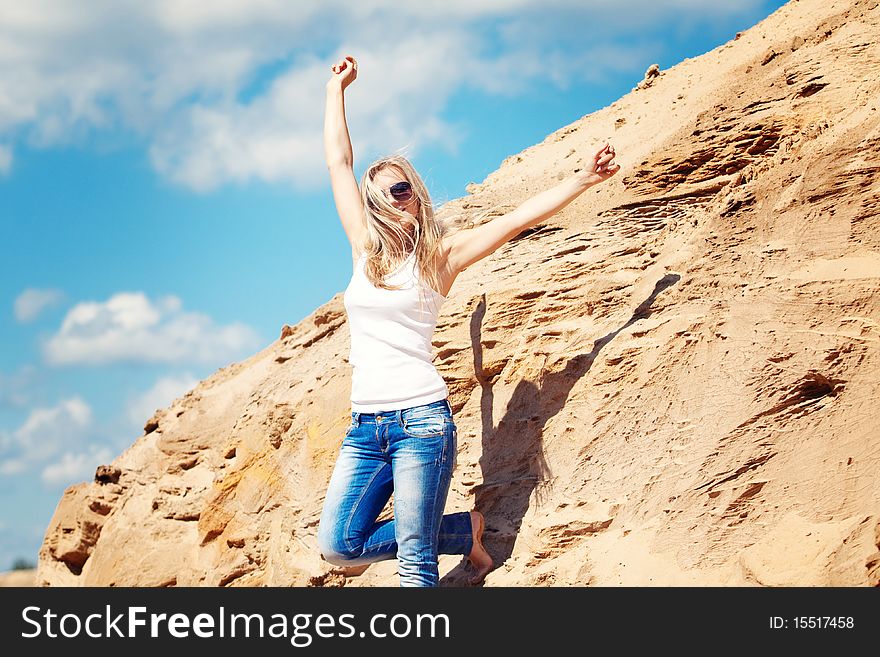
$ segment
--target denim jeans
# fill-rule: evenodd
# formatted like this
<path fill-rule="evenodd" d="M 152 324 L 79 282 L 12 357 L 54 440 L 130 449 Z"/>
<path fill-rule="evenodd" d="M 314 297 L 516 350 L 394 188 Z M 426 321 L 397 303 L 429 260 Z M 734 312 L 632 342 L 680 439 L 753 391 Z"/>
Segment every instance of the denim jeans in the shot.
<path fill-rule="evenodd" d="M 470 514 L 466 512 L 443 515 L 456 455 L 457 432 L 448 399 L 443 400 L 405 409 L 372 413 L 351 412 L 351 425 L 346 433 L 330 480 L 318 529 L 318 545 L 325 560 L 338 565 L 360 565 L 397 557 L 400 586 L 438 586 L 438 554 L 469 554 L 473 544 Z M 394 492 L 393 519 L 375 521 Z"/>

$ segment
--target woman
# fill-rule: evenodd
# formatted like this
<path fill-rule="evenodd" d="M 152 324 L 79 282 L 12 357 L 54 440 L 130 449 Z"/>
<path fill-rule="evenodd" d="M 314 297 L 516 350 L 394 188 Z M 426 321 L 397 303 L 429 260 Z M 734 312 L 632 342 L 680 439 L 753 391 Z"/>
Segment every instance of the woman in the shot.
<path fill-rule="evenodd" d="M 436 586 L 438 582 L 438 554 L 466 554 L 474 571 L 469 582 L 479 584 L 494 564 L 482 544 L 484 517 L 477 511 L 443 514 L 457 451 L 457 433 L 445 383 L 433 365 L 431 340 L 439 310 L 458 274 L 525 229 L 554 215 L 588 188 L 614 175 L 621 168 L 612 162 L 615 150 L 607 142 L 579 172 L 508 213 L 470 230 L 452 232 L 436 219 L 424 181 L 403 156 L 384 157 L 367 167 L 359 188 L 353 172 L 353 155 L 344 112 L 344 91 L 357 77 L 357 62 L 349 55 L 335 65 L 328 83 L 325 119 L 325 151 L 336 207 L 351 246 L 354 273 L 343 297 L 351 333 L 350 363 L 353 367 L 350 426 L 344 438 L 328 488 L 318 530 L 318 542 L 323 558 L 356 574 L 373 562 L 397 557 L 400 586 Z M 394 518 L 375 522 L 393 492 Z"/>

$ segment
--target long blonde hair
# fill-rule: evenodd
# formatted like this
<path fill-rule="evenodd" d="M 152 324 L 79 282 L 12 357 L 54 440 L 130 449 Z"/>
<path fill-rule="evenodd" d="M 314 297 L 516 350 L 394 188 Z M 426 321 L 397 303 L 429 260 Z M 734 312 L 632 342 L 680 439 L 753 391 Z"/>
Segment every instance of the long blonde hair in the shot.
<path fill-rule="evenodd" d="M 407 158 L 401 155 L 389 155 L 376 160 L 368 166 L 362 177 L 360 186 L 365 218 L 366 234 L 363 251 L 366 256 L 365 274 L 374 286 L 384 289 L 399 289 L 403 287 L 386 284 L 384 278 L 398 268 L 404 260 L 414 253 L 418 275 L 423 284 L 440 293 L 440 275 L 437 260 L 442 238 L 451 230 L 451 224 L 437 220 L 429 193 L 421 177 Z M 394 207 L 374 181 L 375 176 L 382 170 L 389 167 L 399 169 L 411 186 L 418 201 L 418 211 L 415 216 Z M 407 225 L 413 227 L 411 232 L 404 229 Z"/>

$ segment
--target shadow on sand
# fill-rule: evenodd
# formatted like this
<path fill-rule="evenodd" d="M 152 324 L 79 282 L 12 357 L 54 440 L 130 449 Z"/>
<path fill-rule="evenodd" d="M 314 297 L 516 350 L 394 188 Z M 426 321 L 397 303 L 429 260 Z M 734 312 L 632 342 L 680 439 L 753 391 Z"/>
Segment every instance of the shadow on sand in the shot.
<path fill-rule="evenodd" d="M 543 457 L 542 440 L 544 425 L 563 408 L 573 387 L 589 370 L 602 349 L 621 332 L 636 322 L 652 315 L 651 307 L 659 294 L 680 280 L 680 274 L 668 273 L 657 282 L 651 295 L 641 303 L 622 326 L 594 341 L 591 351 L 572 356 L 561 370 L 541 374 L 537 382 L 525 379 L 518 383 L 508 403 L 503 417 L 495 425 L 493 415 L 493 380 L 487 380 L 483 373 L 481 341 L 482 325 L 486 310 L 485 293 L 477 304 L 471 318 L 471 335 L 475 375 L 482 389 L 481 402 L 482 455 L 480 461 L 483 483 L 472 489 L 475 499 L 474 508 L 482 512 L 486 519 L 484 543 L 498 569 L 510 558 L 533 492 L 539 485 L 550 480 L 550 471 Z M 448 586 L 466 586 L 469 570 L 465 560 L 441 579 L 440 584 Z"/>

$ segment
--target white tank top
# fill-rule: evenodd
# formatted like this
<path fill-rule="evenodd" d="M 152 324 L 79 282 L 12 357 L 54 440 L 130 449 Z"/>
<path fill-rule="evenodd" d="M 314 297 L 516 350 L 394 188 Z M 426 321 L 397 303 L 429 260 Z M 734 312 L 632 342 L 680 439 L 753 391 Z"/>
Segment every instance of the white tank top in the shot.
<path fill-rule="evenodd" d="M 417 275 L 415 254 L 413 252 L 400 267 L 385 278 L 389 285 L 403 285 L 400 290 L 384 290 L 371 284 L 364 271 L 366 257 L 363 253 L 354 266 L 352 278 L 344 293 L 343 302 L 347 313 L 351 337 L 349 361 L 352 366 L 351 406 L 353 411 L 369 413 L 407 408 L 444 399 L 448 396 L 448 387 L 433 364 L 432 335 L 436 326 L 439 310 L 446 298 L 426 285 L 422 285 Z M 423 292 L 420 306 L 420 287 Z"/>

